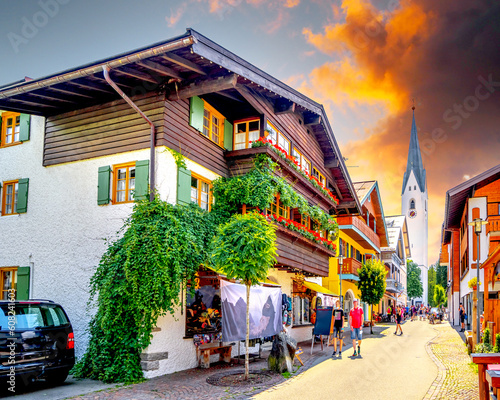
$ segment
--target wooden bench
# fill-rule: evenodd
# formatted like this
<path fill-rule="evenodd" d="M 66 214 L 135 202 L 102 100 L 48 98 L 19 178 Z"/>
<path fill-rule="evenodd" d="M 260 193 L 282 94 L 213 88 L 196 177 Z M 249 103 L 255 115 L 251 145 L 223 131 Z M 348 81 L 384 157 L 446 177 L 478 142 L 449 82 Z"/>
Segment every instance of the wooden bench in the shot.
<path fill-rule="evenodd" d="M 492 388 L 494 393 L 490 396 L 493 400 L 497 400 L 497 389 L 500 388 L 500 370 L 496 369 L 488 369 L 486 372 L 486 379 L 489 384 Z"/>
<path fill-rule="evenodd" d="M 210 356 L 213 354 L 219 354 L 219 360 L 230 364 L 231 359 L 232 345 L 223 345 L 222 342 L 216 342 L 200 345 L 197 349 L 197 357 L 199 361 L 199 366 L 202 368 L 210 368 Z"/>
<path fill-rule="evenodd" d="M 488 381 L 487 376 L 487 371 L 494 371 L 500 369 L 500 353 L 473 353 L 471 355 L 472 361 L 478 365 L 479 393 L 480 400 L 490 400 L 490 384 L 493 380 Z M 496 386 L 492 386 L 495 393 L 496 391 Z M 500 381 L 495 379 L 494 384 Z"/>

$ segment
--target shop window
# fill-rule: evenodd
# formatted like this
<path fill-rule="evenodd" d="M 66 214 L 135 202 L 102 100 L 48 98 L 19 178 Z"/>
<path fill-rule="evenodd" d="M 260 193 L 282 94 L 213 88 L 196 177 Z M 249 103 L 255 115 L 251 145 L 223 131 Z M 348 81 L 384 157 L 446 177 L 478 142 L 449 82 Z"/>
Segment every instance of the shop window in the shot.
<path fill-rule="evenodd" d="M 312 311 L 311 306 L 312 301 L 316 292 L 313 292 L 305 287 L 302 282 L 294 280 L 292 286 L 292 302 L 293 324 L 294 326 L 310 324 Z"/>
<path fill-rule="evenodd" d="M 191 201 L 197 204 L 204 210 L 209 211 L 210 207 L 210 182 L 204 179 L 197 175 L 191 173 Z"/>
<path fill-rule="evenodd" d="M 324 185 L 325 185 L 325 178 L 319 171 L 319 170 L 315 168 L 317 167 L 313 167 L 312 170 L 312 176 L 316 178 L 318 181 Z"/>
<path fill-rule="evenodd" d="M 134 201 L 133 195 L 135 188 L 135 172 L 136 174 L 135 162 L 133 163 L 123 164 L 114 166 L 113 171 L 113 203 L 126 203 Z"/>
<path fill-rule="evenodd" d="M 270 208 L 266 210 L 272 214 L 285 218 L 289 219 L 290 213 L 290 208 L 283 205 L 283 204 L 280 200 L 280 194 L 278 193 L 270 207 Z"/>
<path fill-rule="evenodd" d="M 260 119 L 251 119 L 253 120 L 234 122 L 234 150 L 239 150 L 243 149 L 250 148 L 252 142 L 258 140 L 260 135 Z"/>
<path fill-rule="evenodd" d="M 1 299 L 4 300 L 8 300 L 10 292 L 9 291 L 13 289 L 16 290 L 17 282 L 17 267 L 7 267 L 3 268 L 0 268 L 0 277 Z"/>
<path fill-rule="evenodd" d="M 194 285 L 194 292 L 193 296 L 190 287 L 187 291 L 186 298 L 186 304 L 185 337 L 192 337 L 195 335 L 211 335 L 210 341 L 216 340 L 222 329 L 221 320 L 221 298 L 219 281 L 217 274 L 213 271 L 201 266 L 195 277 L 194 282 L 189 282 L 188 286 Z"/>

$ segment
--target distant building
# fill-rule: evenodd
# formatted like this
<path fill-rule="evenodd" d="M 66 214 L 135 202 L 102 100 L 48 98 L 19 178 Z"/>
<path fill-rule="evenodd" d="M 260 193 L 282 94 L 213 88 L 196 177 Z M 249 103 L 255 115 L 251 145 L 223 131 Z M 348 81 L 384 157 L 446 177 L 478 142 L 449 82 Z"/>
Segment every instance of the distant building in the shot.
<path fill-rule="evenodd" d="M 407 217 L 407 221 L 410 244 L 411 258 L 421 268 L 421 278 L 423 285 L 423 296 L 413 300 L 417 303 L 421 303 L 428 304 L 427 282 L 428 280 L 428 197 L 426 179 L 426 170 L 424 169 L 419 144 L 414 112 L 413 107 L 413 116 L 406 172 L 404 174 L 402 189 L 402 214 Z"/>

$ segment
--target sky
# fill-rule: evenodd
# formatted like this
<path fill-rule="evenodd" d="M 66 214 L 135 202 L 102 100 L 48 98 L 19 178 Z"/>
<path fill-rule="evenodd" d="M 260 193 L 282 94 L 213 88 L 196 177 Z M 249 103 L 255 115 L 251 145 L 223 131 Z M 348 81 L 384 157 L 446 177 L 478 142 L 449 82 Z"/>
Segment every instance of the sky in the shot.
<path fill-rule="evenodd" d="M 181 2 L 162 0 L 136 1 L 70 0 L 5 1 L 0 18 L 0 86 L 28 77 L 37 78 L 161 41 L 183 34 L 186 28 L 192 28 L 248 61 L 324 105 L 353 182 L 378 179 L 385 216 L 401 214 L 401 187 L 408 152 L 413 104 L 429 191 L 429 263 L 434 263 L 439 257 L 441 225 L 443 221 L 446 191 L 468 179 L 498 164 L 500 158 L 500 3 L 496 0 L 309 0 L 186 0 Z"/>

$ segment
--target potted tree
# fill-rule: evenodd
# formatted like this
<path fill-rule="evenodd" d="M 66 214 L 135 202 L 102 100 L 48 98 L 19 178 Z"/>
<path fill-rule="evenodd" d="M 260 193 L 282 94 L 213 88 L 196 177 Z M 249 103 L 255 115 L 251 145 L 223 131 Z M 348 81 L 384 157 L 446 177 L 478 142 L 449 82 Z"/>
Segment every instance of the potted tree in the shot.
<path fill-rule="evenodd" d="M 476 290 L 478 285 L 482 284 L 481 283 L 480 280 L 478 283 L 477 278 L 478 277 L 473 277 L 475 278 L 470 279 L 468 283 L 468 287 L 473 290 Z"/>

